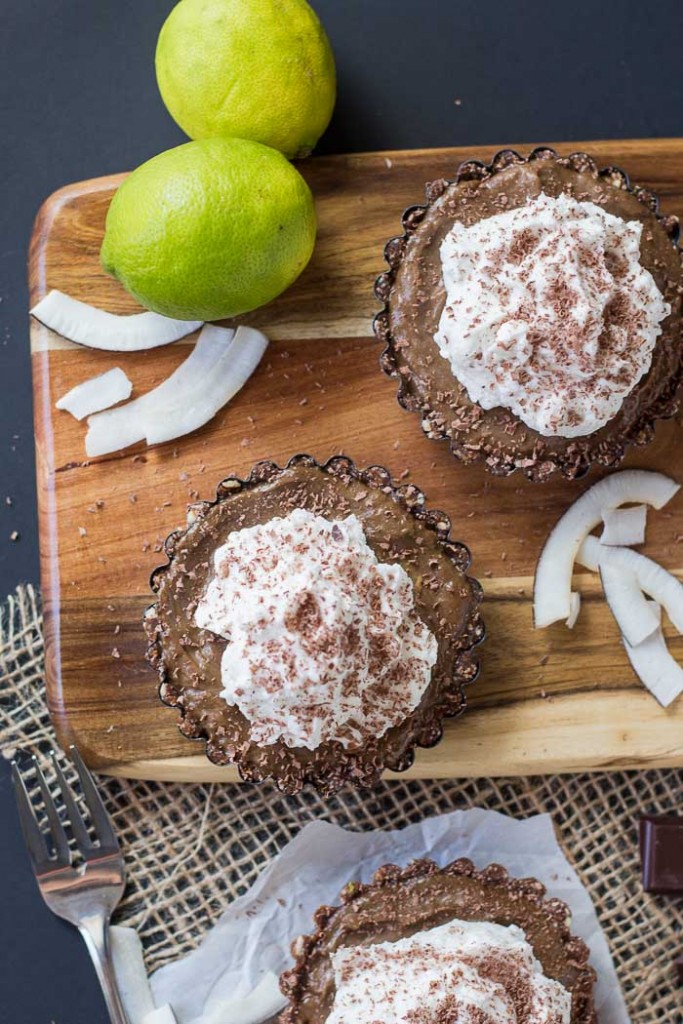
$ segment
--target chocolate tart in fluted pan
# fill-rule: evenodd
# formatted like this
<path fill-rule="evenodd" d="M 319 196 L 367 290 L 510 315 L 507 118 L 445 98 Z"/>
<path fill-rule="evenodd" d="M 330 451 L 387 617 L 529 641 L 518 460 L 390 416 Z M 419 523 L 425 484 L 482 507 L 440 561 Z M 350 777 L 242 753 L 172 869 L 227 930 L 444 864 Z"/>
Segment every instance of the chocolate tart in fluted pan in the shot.
<path fill-rule="evenodd" d="M 568 478 L 580 478 L 594 463 L 612 467 L 622 459 L 628 446 L 647 444 L 653 437 L 655 420 L 672 416 L 683 371 L 681 258 L 677 217 L 660 215 L 657 197 L 631 183 L 625 171 L 612 167 L 602 169 L 584 152 L 564 157 L 545 147 L 524 157 L 511 150 L 500 151 L 488 165 L 472 160 L 461 165 L 453 181 L 437 180 L 426 187 L 427 205 L 408 208 L 403 217 L 404 234 L 388 242 L 384 253 L 390 269 L 378 278 L 375 291 L 385 306 L 375 319 L 375 333 L 385 347 L 380 364 L 387 374 L 400 378 L 398 401 L 405 409 L 420 413 L 423 432 L 432 439 L 447 439 L 453 454 L 464 463 L 483 461 L 490 472 L 505 476 L 519 469 L 532 480 L 544 480 L 558 470 Z"/>
<path fill-rule="evenodd" d="M 383 467 L 357 468 L 349 458 L 338 456 L 322 465 L 307 455 L 295 455 L 283 469 L 270 461 L 256 464 L 246 480 L 231 477 L 220 483 L 215 501 L 190 506 L 187 529 L 169 536 L 165 548 L 169 561 L 151 576 L 156 599 L 144 619 L 150 642 L 148 656 L 161 675 L 161 700 L 181 711 L 180 730 L 188 737 L 205 739 L 207 757 L 217 765 L 235 763 L 245 781 L 273 780 L 287 794 L 309 783 L 327 795 L 347 782 L 364 788 L 376 784 L 384 769 L 403 771 L 413 762 L 415 746 L 434 746 L 442 736 L 443 718 L 459 715 L 466 706 L 464 687 L 478 675 L 474 649 L 483 637 L 480 584 L 466 575 L 471 560 L 466 546 L 449 538 L 450 523 L 443 513 L 426 509 L 423 494 L 412 484 L 397 486 Z"/>
<path fill-rule="evenodd" d="M 365 1024 L 377 1019 L 389 1024 L 399 1021 L 471 1024 L 501 1024 L 513 1020 L 530 1024 L 596 1024 L 593 994 L 596 973 L 588 964 L 589 948 L 570 932 L 571 912 L 562 901 L 547 898 L 543 884 L 534 879 L 514 879 L 498 864 L 477 871 L 469 859 L 459 859 L 441 869 L 432 861 L 417 860 L 404 869 L 389 864 L 379 869 L 369 884 L 351 883 L 341 892 L 341 906 L 319 908 L 315 915 L 316 933 L 296 939 L 291 948 L 296 965 L 281 976 L 280 986 L 289 1003 L 280 1016 L 280 1024 L 338 1024 L 350 1020 Z"/>

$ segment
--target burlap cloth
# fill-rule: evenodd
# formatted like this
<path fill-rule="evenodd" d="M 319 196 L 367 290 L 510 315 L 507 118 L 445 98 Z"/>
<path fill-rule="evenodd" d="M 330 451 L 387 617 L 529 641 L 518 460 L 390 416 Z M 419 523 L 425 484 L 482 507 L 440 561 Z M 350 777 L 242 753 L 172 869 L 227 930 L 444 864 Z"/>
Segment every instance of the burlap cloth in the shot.
<path fill-rule="evenodd" d="M 683 949 L 683 901 L 644 895 L 640 885 L 636 819 L 640 813 L 670 813 L 683 807 L 683 773 L 674 769 L 561 776 L 435 781 L 388 781 L 370 795 L 347 790 L 328 802 L 309 792 L 293 798 L 281 796 L 272 786 L 167 784 L 100 778 L 101 788 L 126 854 L 129 884 L 118 919 L 137 928 L 144 944 L 148 968 L 152 970 L 190 950 L 230 900 L 251 886 L 262 867 L 305 823 L 320 817 L 353 829 L 394 828 L 453 808 L 483 807 L 522 817 L 545 811 L 552 816 L 566 852 L 590 892 L 609 942 L 634 1024 L 661 1024 L 680 1020 L 683 1001 L 671 964 Z M 7 758 L 15 748 L 48 749 L 54 740 L 43 696 L 43 635 L 39 598 L 32 587 L 19 588 L 0 614 L 0 749 Z"/>

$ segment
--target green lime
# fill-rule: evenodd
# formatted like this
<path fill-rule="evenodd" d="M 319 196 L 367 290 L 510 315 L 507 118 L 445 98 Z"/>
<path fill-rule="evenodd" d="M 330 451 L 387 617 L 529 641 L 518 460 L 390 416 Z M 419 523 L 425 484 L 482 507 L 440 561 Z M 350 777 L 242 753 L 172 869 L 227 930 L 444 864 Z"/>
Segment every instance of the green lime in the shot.
<path fill-rule="evenodd" d="M 334 59 L 329 40 L 316 14 L 305 0 L 182 0 L 173 9 L 162 27 L 156 50 L 156 74 L 161 95 L 172 117 L 191 138 L 234 136 L 255 140 L 276 148 L 292 159 L 309 154 L 329 123 L 335 101 L 336 83 Z"/>
<path fill-rule="evenodd" d="M 174 318 L 212 320 L 227 318 L 255 309 L 276 297 L 297 278 L 310 259 L 315 243 L 316 227 L 315 208 L 309 188 L 297 170 L 278 151 L 249 140 L 216 138 L 190 142 L 151 158 L 127 177 L 113 198 L 107 216 L 101 259 L 104 269 L 117 278 L 132 295 L 148 308 Z"/>

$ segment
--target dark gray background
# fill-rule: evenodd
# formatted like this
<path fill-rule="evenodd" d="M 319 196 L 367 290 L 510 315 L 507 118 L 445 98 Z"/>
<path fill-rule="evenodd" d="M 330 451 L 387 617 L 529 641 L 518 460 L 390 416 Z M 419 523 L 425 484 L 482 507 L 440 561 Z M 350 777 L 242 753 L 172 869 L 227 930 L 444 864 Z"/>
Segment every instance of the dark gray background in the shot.
<path fill-rule="evenodd" d="M 314 0 L 335 48 L 339 74 L 339 99 L 332 125 L 319 148 L 320 152 L 580 139 L 680 135 L 683 121 L 683 81 L 679 63 L 683 24 L 683 0 L 572 0 Z M 164 110 L 156 89 L 153 60 L 156 36 L 173 0 L 0 0 L 0 299 L 0 597 L 21 581 L 38 581 L 25 261 L 32 220 L 43 197 L 67 182 L 125 170 L 185 139 Z M 17 832 L 6 770 L 0 770 L 0 1023 L 10 1024 L 95 1024 L 106 1019 L 93 974 L 77 936 L 46 912 L 36 894 Z M 14 529 L 21 535 L 16 543 L 8 539 Z"/>

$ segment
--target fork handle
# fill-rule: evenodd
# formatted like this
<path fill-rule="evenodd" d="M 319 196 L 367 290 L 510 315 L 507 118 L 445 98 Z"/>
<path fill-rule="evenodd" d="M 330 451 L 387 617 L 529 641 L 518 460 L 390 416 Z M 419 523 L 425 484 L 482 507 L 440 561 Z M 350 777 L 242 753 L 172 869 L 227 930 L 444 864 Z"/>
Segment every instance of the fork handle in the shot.
<path fill-rule="evenodd" d="M 109 923 L 98 914 L 83 919 L 78 927 L 84 940 L 97 974 L 108 1011 L 111 1024 L 131 1024 L 122 1002 L 115 974 L 109 939 Z"/>

